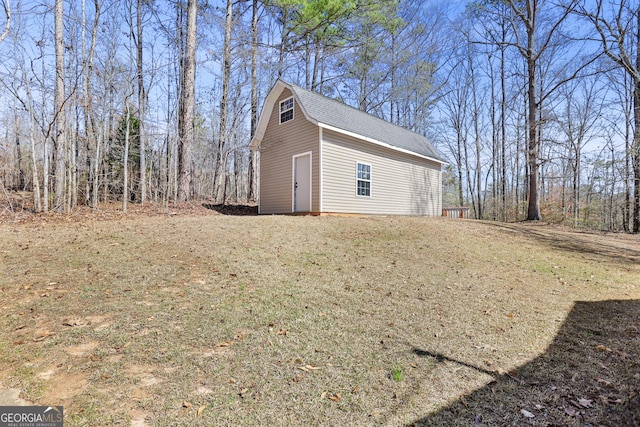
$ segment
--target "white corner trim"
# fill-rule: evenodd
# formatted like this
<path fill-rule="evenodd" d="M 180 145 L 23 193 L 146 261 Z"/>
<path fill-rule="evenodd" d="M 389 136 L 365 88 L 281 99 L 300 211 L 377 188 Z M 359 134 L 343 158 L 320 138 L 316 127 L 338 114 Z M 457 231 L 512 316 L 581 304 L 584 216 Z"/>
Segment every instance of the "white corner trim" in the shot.
<path fill-rule="evenodd" d="M 323 128 L 319 126 L 319 153 L 318 157 L 319 167 L 318 174 L 319 172 L 319 212 L 323 212 Z"/>

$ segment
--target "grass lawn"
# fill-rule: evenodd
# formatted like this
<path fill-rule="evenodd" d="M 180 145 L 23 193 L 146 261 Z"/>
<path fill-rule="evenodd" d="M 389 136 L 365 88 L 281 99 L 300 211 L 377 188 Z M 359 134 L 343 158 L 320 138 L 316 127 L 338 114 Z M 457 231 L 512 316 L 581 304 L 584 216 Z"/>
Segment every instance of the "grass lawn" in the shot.
<path fill-rule="evenodd" d="M 544 225 L 396 217 L 358 218 L 224 215 L 200 206 L 168 213 L 144 212 L 125 216 L 112 212 L 26 218 L 4 217 L 0 223 L 0 391 L 12 391 L 33 405 L 64 405 L 66 426 L 355 425 L 640 425 L 640 237 L 580 232 Z"/>

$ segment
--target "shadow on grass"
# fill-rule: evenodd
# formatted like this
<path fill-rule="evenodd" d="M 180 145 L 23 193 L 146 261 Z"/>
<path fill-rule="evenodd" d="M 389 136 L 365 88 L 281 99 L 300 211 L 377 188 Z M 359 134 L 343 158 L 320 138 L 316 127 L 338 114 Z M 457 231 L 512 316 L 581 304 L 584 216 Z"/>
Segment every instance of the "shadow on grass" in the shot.
<path fill-rule="evenodd" d="M 640 262 L 640 239 L 635 246 L 631 239 L 625 244 L 617 245 L 613 244 L 609 241 L 605 242 L 599 239 L 597 232 L 573 230 L 565 232 L 554 230 L 547 230 L 545 226 L 522 225 L 521 224 L 514 226 L 510 224 L 502 223 L 484 222 L 485 224 L 500 228 L 502 230 L 509 230 L 532 238 L 550 246 L 563 250 L 585 254 L 589 254 L 608 258 L 619 263 L 628 263 L 636 265 Z"/>
<path fill-rule="evenodd" d="M 515 426 L 528 425 L 551 426 L 640 426 L 640 300 L 611 300 L 596 302 L 576 302 L 553 342 L 544 354 L 508 373 L 498 374 L 418 348 L 413 349 L 415 354 L 425 357 L 434 357 L 438 363 L 456 363 L 491 374 L 495 379 L 483 388 L 463 397 L 439 411 L 412 422 L 407 426 L 446 426 L 473 425 Z"/>
<path fill-rule="evenodd" d="M 203 207 L 207 209 L 213 210 L 219 213 L 224 215 L 241 216 L 253 216 L 258 215 L 258 207 L 251 205 L 247 205 L 213 204 L 203 203 Z"/>

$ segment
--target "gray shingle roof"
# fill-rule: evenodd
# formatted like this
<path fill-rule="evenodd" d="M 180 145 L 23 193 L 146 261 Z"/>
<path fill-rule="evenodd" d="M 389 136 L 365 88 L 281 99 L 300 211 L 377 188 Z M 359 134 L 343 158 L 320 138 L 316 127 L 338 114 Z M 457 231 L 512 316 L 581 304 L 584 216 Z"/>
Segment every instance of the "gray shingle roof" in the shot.
<path fill-rule="evenodd" d="M 289 83 L 284 83 L 291 89 L 307 116 L 316 122 L 372 139 L 394 147 L 444 162 L 437 151 L 426 137 L 401 127 L 332 99 Z"/>

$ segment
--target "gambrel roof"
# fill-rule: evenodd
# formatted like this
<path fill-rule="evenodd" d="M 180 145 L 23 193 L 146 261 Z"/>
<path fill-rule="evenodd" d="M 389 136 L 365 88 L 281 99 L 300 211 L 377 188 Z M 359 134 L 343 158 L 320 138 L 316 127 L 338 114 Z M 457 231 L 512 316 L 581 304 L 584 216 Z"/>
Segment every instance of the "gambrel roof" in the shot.
<path fill-rule="evenodd" d="M 255 135 L 249 147 L 254 151 L 260 147 L 272 111 L 283 90 L 288 89 L 292 92 L 298 107 L 303 113 L 307 120 L 323 128 L 365 140 L 371 143 L 431 160 L 440 163 L 446 163 L 440 156 L 427 138 L 421 135 L 340 102 L 284 81 L 278 80 L 268 95 L 263 108 Z"/>

